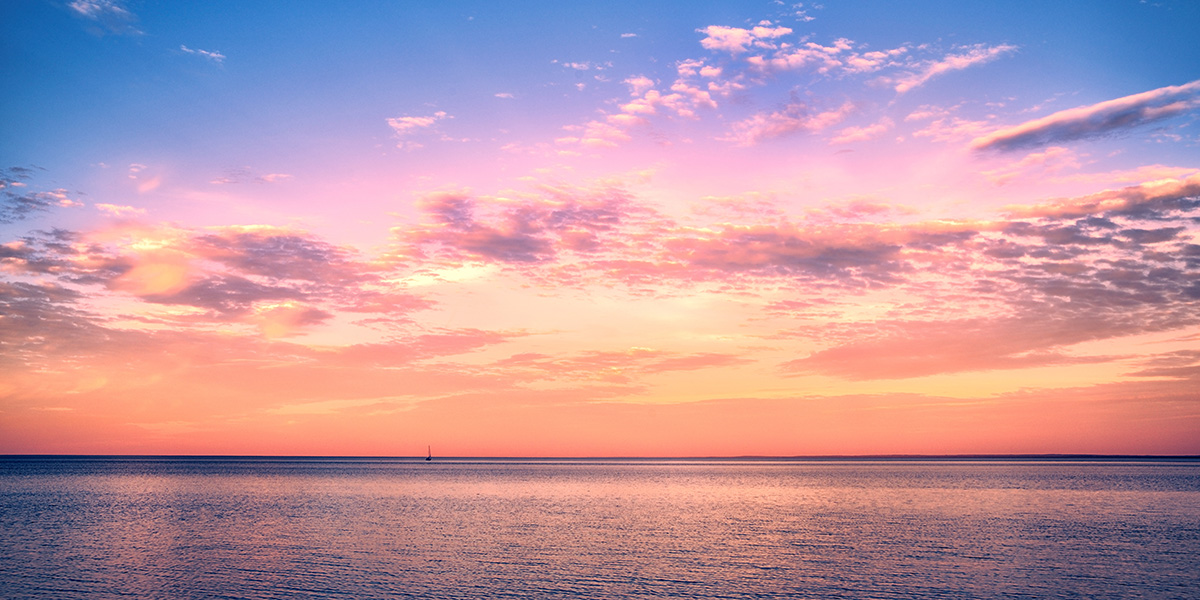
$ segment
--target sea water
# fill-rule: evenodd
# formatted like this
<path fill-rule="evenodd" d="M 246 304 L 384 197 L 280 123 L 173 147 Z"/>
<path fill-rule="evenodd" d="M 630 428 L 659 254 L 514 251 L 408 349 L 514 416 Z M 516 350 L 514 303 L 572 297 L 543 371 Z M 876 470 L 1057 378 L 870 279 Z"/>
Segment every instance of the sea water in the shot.
<path fill-rule="evenodd" d="M 159 598 L 604 598 L 1115 598 L 1200 598 L 1200 463 L 1193 461 L 1002 461 L 496 460 L 182 458 L 0 458 L 0 598 Z"/>

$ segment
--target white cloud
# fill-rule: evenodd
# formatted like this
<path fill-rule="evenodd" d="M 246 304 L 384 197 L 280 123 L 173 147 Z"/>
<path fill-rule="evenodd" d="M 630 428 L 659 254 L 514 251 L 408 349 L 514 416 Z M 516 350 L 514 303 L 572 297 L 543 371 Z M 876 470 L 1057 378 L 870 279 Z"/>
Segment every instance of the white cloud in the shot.
<path fill-rule="evenodd" d="M 180 50 L 186 53 L 200 56 L 213 61 L 219 64 L 223 62 L 226 56 L 216 51 L 208 51 L 200 49 L 194 49 L 190 48 L 185 45 L 181 45 Z"/>
<path fill-rule="evenodd" d="M 425 147 L 419 142 L 403 139 L 409 136 L 414 135 L 424 130 L 433 127 L 438 121 L 454 118 L 443 111 L 437 111 L 433 115 L 414 117 L 409 116 L 388 118 L 386 122 L 394 130 L 396 137 L 400 140 L 395 147 L 410 151 Z M 442 135 L 441 140 L 450 140 L 447 136 Z"/>

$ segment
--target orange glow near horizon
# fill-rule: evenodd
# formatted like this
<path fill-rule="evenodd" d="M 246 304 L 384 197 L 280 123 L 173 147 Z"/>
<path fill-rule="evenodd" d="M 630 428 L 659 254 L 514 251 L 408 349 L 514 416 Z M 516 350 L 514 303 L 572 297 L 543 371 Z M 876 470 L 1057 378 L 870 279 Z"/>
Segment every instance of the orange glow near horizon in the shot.
<path fill-rule="evenodd" d="M 1200 454 L 1200 91 L 1197 50 L 1178 15 L 1153 7 L 1037 7 L 1033 16 L 998 14 L 985 29 L 954 11 L 919 15 L 897 7 L 690 8 L 667 17 L 633 4 L 586 16 L 548 5 L 518 18 L 493 6 L 348 8 L 333 16 L 297 8 L 292 29 L 266 40 L 260 27 L 283 8 L 236 6 L 200 18 L 186 7 L 131 7 L 115 0 L 94 7 L 6 6 L 8 38 L 30 61 L 13 68 L 15 123 L 0 146 L 0 453 L 328 455 L 443 456 L 684 456 L 1051 453 Z M 1081 17 L 1093 24 L 1087 36 L 1047 25 Z M 1129 22 L 1156 33 L 1152 43 L 1128 39 Z M 1084 61 L 1103 47 L 1109 69 Z M 527 39 L 521 50 L 496 40 Z"/>

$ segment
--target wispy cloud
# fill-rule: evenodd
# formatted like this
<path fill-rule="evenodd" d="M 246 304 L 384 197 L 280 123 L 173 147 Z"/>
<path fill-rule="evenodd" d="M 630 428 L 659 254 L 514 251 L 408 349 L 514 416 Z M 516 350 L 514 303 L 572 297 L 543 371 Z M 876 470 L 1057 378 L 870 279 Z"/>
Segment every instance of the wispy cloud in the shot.
<path fill-rule="evenodd" d="M 579 62 L 571 61 L 560 61 L 556 59 L 551 61 L 552 64 L 558 64 L 565 68 L 573 70 L 582 71 L 596 70 L 601 71 L 612 67 L 612 62 L 603 62 L 603 63 L 584 61 Z"/>
<path fill-rule="evenodd" d="M 34 173 L 32 169 L 21 167 L 14 167 L 0 171 L 0 223 L 11 223 L 28 218 L 36 213 L 44 212 L 56 207 L 65 207 L 82 206 L 80 202 L 72 199 L 66 190 L 62 188 L 38 191 L 28 189 L 28 181 Z"/>
<path fill-rule="evenodd" d="M 454 118 L 443 111 L 437 111 L 433 115 L 413 117 L 414 116 L 395 117 L 386 119 L 387 124 L 393 129 L 396 136 L 400 141 L 396 147 L 409 150 L 421 148 L 423 144 L 403 139 L 415 134 L 420 131 L 433 127 L 438 121 Z"/>
<path fill-rule="evenodd" d="M 1200 109 L 1200 79 L 1183 85 L 1165 87 L 1095 104 L 1065 110 L 1015 126 L 998 130 L 975 138 L 970 144 L 973 149 L 1006 151 L 1067 142 L 1109 134 L 1163 120 Z"/>
<path fill-rule="evenodd" d="M 614 234 L 639 211 L 630 204 L 629 196 L 621 190 L 611 189 L 580 193 L 552 192 L 548 197 L 532 199 L 517 203 L 485 204 L 465 193 L 451 192 L 434 194 L 423 199 L 421 205 L 429 218 L 429 224 L 406 230 L 396 230 L 402 242 L 415 245 L 410 253 L 421 255 L 431 252 L 453 259 L 493 261 L 505 263 L 543 263 L 553 260 L 560 252 L 591 253 L 606 247 L 602 240 Z"/>
<path fill-rule="evenodd" d="M 774 48 L 778 45 L 772 40 L 792 33 L 792 29 L 781 26 L 775 26 L 767 20 L 750 29 L 715 25 L 696 30 L 706 35 L 700 42 L 705 49 L 723 51 L 735 54 L 743 53 L 753 48 Z"/>
<path fill-rule="evenodd" d="M 136 27 L 137 17 L 131 11 L 126 8 L 125 2 L 118 0 L 74 0 L 67 5 L 75 14 L 92 22 L 103 29 L 106 33 L 136 35 L 143 33 Z"/>
<path fill-rule="evenodd" d="M 1035 217 L 1078 218 L 1101 214 L 1109 214 L 1139 218 L 1160 218 L 1171 212 L 1193 210 L 1200 206 L 1200 173 L 1184 179 L 1165 179 L 1128 187 L 1117 190 L 1109 190 L 1080 197 L 1060 199 L 1035 205 L 1008 207 L 1009 213 L 1017 217 Z"/>
<path fill-rule="evenodd" d="M 146 214 L 146 210 L 142 208 L 137 208 L 130 206 L 109 204 L 107 203 L 99 203 L 94 205 L 97 210 L 116 217 L 123 217 Z"/>
<path fill-rule="evenodd" d="M 1033 176 L 1042 176 L 1055 174 L 1065 169 L 1073 169 L 1081 166 L 1077 155 L 1068 149 L 1060 146 L 1047 147 L 1043 152 L 1033 152 L 1018 160 L 1002 167 L 980 172 L 984 176 L 997 185 L 1003 185 L 1015 179 Z"/>
<path fill-rule="evenodd" d="M 185 45 L 181 45 L 180 50 L 185 53 L 202 57 L 212 61 L 218 64 L 222 64 L 226 56 L 217 51 L 208 51 L 200 49 L 192 49 Z"/>
<path fill-rule="evenodd" d="M 577 144 L 590 148 L 600 148 L 615 147 L 620 143 L 630 140 L 631 136 L 625 132 L 624 126 L 629 124 L 621 119 L 621 115 L 611 115 L 604 121 L 590 121 L 583 125 L 573 125 L 565 126 L 564 129 L 576 135 L 562 136 L 554 141 L 559 144 Z M 636 121 L 635 117 L 630 121 Z"/>
<path fill-rule="evenodd" d="M 210 183 L 216 185 L 222 185 L 246 183 L 249 182 L 261 184 L 269 184 L 285 182 L 292 179 L 293 175 L 285 173 L 275 173 L 257 174 L 255 170 L 249 167 L 242 168 L 230 171 L 224 176 L 211 180 Z"/>
<path fill-rule="evenodd" d="M 78 14 L 90 18 L 98 19 L 106 15 L 117 15 L 128 18 L 132 17 L 131 13 L 124 7 L 122 2 L 111 0 L 74 0 L 67 5 Z"/>
<path fill-rule="evenodd" d="M 965 69 L 972 66 L 989 62 L 1002 55 L 1017 50 L 1016 46 L 1005 44 L 994 46 L 989 46 L 982 44 L 977 44 L 958 54 L 953 54 L 925 64 L 917 71 L 896 81 L 893 88 L 899 93 L 905 93 L 924 84 L 933 78 L 952 71 Z"/>
<path fill-rule="evenodd" d="M 828 128 L 840 122 L 855 108 L 848 102 L 835 109 L 817 112 L 804 102 L 793 101 L 782 109 L 768 113 L 758 113 L 749 118 L 733 124 L 730 132 L 723 140 L 733 142 L 739 146 L 751 146 L 763 141 L 803 132 L 817 132 Z"/>

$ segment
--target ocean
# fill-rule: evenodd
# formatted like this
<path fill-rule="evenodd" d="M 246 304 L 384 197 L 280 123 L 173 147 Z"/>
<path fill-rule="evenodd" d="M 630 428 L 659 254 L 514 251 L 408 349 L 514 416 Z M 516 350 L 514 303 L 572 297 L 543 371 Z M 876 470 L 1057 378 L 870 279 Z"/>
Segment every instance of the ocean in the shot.
<path fill-rule="evenodd" d="M 829 599 L 1105 598 L 1200 599 L 1200 460 L 560 460 L 159 457 L 0 457 L 0 597 L 11 599 L 70 599 L 517 598 L 774 598 Z"/>

